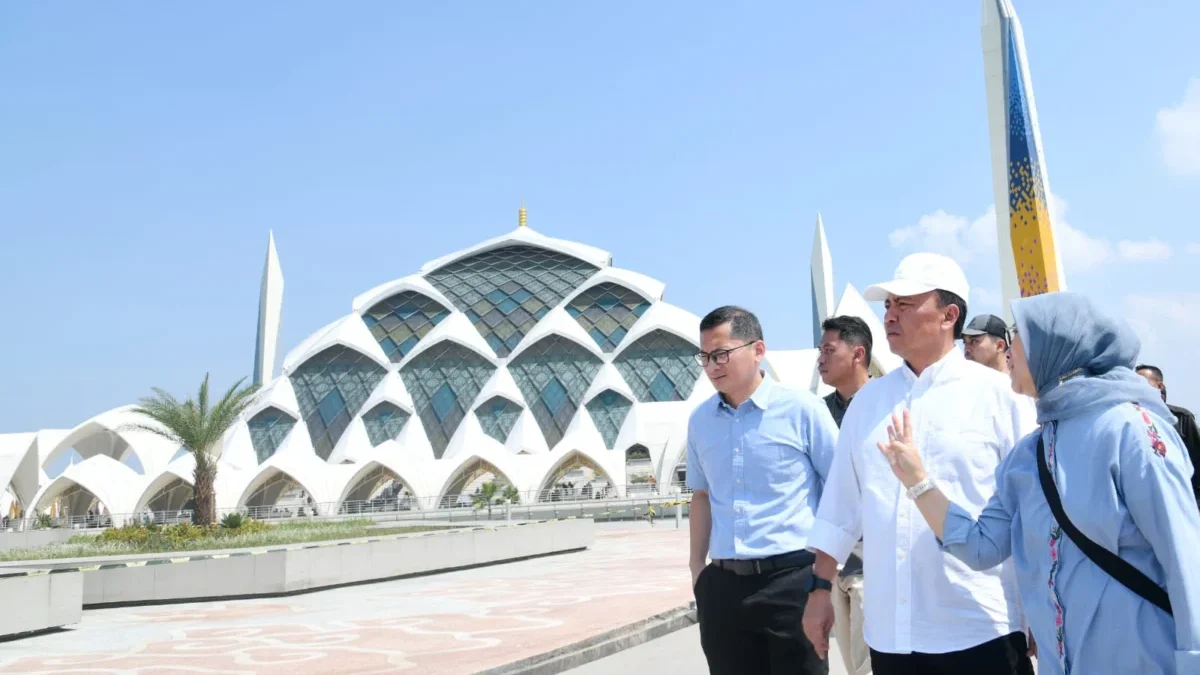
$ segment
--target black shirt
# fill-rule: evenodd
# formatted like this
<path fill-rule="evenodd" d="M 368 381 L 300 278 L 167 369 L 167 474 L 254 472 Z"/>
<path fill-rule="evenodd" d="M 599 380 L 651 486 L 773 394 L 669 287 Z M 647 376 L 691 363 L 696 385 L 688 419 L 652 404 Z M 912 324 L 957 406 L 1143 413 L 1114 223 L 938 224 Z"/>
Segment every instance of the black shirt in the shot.
<path fill-rule="evenodd" d="M 840 428 L 846 411 L 851 403 L 852 398 L 843 400 L 839 393 L 836 390 L 825 397 L 824 400 L 836 424 Z"/>
<path fill-rule="evenodd" d="M 1182 439 L 1193 466 L 1192 486 L 1198 501 L 1200 501 L 1200 430 L 1198 430 L 1194 414 L 1185 408 L 1168 404 L 1170 410 L 1177 419 L 1175 429 Z"/>

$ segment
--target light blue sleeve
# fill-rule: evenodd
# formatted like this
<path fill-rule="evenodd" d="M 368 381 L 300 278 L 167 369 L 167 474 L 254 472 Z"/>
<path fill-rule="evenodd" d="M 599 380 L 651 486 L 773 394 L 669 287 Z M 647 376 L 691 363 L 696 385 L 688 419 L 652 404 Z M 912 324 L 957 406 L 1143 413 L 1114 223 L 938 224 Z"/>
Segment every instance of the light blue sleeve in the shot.
<path fill-rule="evenodd" d="M 808 406 L 808 436 L 807 441 L 809 450 L 810 460 L 823 485 L 828 481 L 837 447 L 839 430 L 828 409 L 818 398 L 818 404 Z"/>
<path fill-rule="evenodd" d="M 695 423 L 694 417 L 690 422 L 689 420 L 687 439 L 686 484 L 689 489 L 707 492 L 709 491 L 709 484 L 704 473 L 695 441 L 694 427 Z"/>
<path fill-rule="evenodd" d="M 1175 431 L 1156 416 L 1154 427 L 1137 422 L 1127 423 L 1120 438 L 1120 488 L 1124 503 L 1138 529 L 1149 542 L 1166 575 L 1166 589 L 1171 602 L 1176 630 L 1176 669 L 1178 673 L 1200 673 L 1200 563 L 1200 513 L 1197 509 L 1189 479 L 1187 456 Z"/>
<path fill-rule="evenodd" d="M 1012 553 L 1012 513 L 1005 500 L 1006 481 L 1005 477 L 1020 450 L 1020 442 L 995 469 L 996 491 L 982 511 L 978 519 L 973 518 L 969 513 L 954 503 L 950 504 L 944 523 L 942 537 L 939 541 L 941 548 L 965 563 L 974 570 L 983 570 L 995 567 L 1010 557 Z"/>

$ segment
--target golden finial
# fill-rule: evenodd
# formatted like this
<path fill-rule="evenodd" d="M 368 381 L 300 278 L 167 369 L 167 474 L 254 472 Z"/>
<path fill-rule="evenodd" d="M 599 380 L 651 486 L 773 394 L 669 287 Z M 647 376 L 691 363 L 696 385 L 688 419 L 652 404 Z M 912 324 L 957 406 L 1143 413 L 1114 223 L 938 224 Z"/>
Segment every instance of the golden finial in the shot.
<path fill-rule="evenodd" d="M 522 202 L 519 211 L 518 219 L 519 221 L 519 227 L 525 227 L 527 224 L 527 212 L 525 207 L 523 201 Z"/>

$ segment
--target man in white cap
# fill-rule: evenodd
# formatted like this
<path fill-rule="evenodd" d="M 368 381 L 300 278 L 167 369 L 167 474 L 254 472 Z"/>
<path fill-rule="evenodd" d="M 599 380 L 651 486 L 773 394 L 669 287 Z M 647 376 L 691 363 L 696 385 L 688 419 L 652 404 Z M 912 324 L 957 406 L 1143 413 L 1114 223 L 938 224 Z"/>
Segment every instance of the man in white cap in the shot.
<path fill-rule="evenodd" d="M 904 359 L 906 365 L 866 384 L 857 394 L 842 423 L 838 446 L 807 546 L 818 553 L 813 575 L 831 581 L 861 537 L 864 551 L 864 634 L 875 675 L 918 673 L 1023 675 L 1033 673 L 1015 581 L 1007 564 L 978 573 L 940 550 L 939 544 L 912 501 L 936 481 L 940 489 L 955 491 L 950 498 L 978 516 L 995 490 L 994 471 L 1016 442 L 1037 426 L 1027 407 L 1020 404 L 1006 375 L 965 359 L 955 344 L 965 325 L 969 287 L 961 268 L 951 259 L 928 252 L 907 256 L 896 269 L 894 280 L 866 288 L 865 299 L 885 302 L 885 328 L 890 350 Z M 906 491 L 894 477 L 876 442 L 885 441 L 892 415 L 911 410 L 915 441 L 924 453 L 931 480 Z M 802 624 L 820 655 L 827 653 L 833 610 L 827 591 L 811 592 Z"/>

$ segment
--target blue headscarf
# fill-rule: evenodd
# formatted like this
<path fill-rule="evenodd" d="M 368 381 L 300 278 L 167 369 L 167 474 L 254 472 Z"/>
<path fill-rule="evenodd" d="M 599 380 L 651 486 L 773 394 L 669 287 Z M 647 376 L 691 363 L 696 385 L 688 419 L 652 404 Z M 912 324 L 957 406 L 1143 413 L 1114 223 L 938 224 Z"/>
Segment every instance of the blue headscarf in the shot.
<path fill-rule="evenodd" d="M 1174 424 L 1174 417 L 1162 400 L 1159 392 L 1133 370 L 1140 348 L 1140 341 L 1126 323 L 1100 313 L 1088 298 L 1077 293 L 1057 292 L 1012 301 L 1012 310 L 1038 395 L 1037 407 L 1039 424 L 1069 418 L 1092 410 L 1133 402 L 1154 413 L 1170 424 Z"/>

